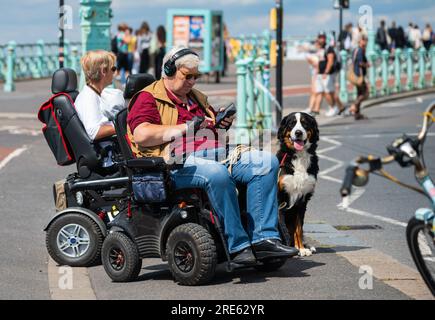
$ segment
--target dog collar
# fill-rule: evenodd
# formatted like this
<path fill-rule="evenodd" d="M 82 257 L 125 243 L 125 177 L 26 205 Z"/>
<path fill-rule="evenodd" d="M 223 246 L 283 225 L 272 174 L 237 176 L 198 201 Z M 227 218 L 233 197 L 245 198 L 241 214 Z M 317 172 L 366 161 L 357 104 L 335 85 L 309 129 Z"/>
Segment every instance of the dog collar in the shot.
<path fill-rule="evenodd" d="M 288 154 L 286 152 L 285 154 L 282 160 L 281 159 L 280 168 L 284 166 L 285 161 Z"/>

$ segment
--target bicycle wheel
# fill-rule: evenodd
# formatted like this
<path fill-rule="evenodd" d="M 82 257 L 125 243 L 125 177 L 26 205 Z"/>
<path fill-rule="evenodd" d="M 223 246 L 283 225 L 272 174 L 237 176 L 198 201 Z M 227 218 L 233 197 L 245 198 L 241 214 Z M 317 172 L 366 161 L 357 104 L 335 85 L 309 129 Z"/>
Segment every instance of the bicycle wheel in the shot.
<path fill-rule="evenodd" d="M 408 223 L 406 232 L 408 245 L 413 259 L 417 267 L 425 282 L 434 296 L 435 296 L 435 257 L 434 234 L 431 230 L 431 226 L 427 225 L 422 221 L 415 218 L 412 218 Z"/>

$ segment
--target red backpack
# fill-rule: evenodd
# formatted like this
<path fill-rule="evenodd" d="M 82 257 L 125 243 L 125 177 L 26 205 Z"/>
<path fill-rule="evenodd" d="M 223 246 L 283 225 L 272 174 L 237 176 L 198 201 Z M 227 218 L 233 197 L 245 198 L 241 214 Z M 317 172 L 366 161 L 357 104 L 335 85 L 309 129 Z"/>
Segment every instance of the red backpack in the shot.
<path fill-rule="evenodd" d="M 45 124 L 42 130 L 45 138 L 51 150 L 57 161 L 58 165 L 63 166 L 69 165 L 75 162 L 74 154 L 68 142 L 65 138 L 58 118 L 59 114 L 56 114 L 53 103 L 53 99 L 59 96 L 64 95 L 70 100 L 72 105 L 74 105 L 73 101 L 69 95 L 65 93 L 60 93 L 53 96 L 40 107 L 38 114 L 38 118 L 41 122 Z"/>

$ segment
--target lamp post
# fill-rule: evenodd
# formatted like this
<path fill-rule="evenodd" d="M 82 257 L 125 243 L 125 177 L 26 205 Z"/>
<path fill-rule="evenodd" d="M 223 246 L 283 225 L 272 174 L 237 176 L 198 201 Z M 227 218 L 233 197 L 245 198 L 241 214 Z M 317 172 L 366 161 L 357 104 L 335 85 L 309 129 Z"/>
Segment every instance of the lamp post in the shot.
<path fill-rule="evenodd" d="M 340 51 L 344 49 L 343 41 L 342 37 L 343 23 L 343 9 L 342 2 L 338 0 L 335 0 L 334 5 L 334 9 L 340 10 L 339 11 L 339 30 L 338 35 L 339 47 Z"/>
<path fill-rule="evenodd" d="M 282 0 L 276 0 L 277 24 L 276 37 L 277 35 L 277 58 L 276 81 L 276 94 L 277 100 L 280 106 L 282 106 L 282 76 L 283 62 L 282 39 L 283 21 L 283 17 Z M 278 127 L 282 119 L 282 108 L 276 110 L 276 124 Z"/>
<path fill-rule="evenodd" d="M 59 0 L 59 49 L 58 47 L 59 53 L 59 59 L 58 57 L 59 63 L 59 68 L 63 68 L 64 66 L 64 21 L 63 17 L 64 13 L 64 0 Z"/>

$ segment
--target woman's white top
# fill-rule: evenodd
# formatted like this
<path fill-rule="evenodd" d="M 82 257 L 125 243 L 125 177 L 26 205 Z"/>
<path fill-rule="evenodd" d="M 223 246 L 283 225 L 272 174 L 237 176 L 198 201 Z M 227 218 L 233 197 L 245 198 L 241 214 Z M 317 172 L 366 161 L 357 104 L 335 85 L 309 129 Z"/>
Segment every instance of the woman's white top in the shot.
<path fill-rule="evenodd" d="M 85 85 L 77 97 L 75 103 L 77 113 L 87 133 L 91 140 L 94 140 L 99 130 L 102 125 L 114 125 L 110 120 L 113 120 L 115 112 L 124 107 L 125 102 L 122 97 L 122 91 L 116 89 L 104 89 L 101 96 L 100 96 L 92 89 L 89 86 Z M 114 94 L 114 90 L 120 91 Z"/>

